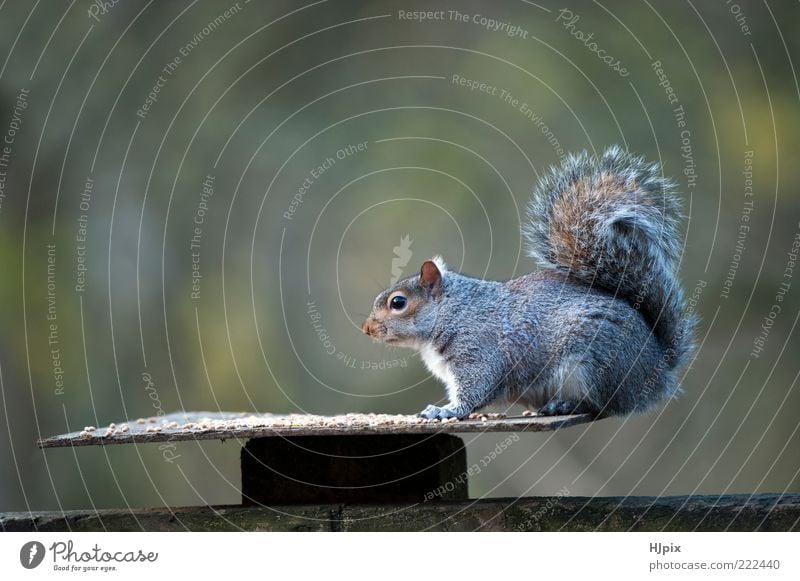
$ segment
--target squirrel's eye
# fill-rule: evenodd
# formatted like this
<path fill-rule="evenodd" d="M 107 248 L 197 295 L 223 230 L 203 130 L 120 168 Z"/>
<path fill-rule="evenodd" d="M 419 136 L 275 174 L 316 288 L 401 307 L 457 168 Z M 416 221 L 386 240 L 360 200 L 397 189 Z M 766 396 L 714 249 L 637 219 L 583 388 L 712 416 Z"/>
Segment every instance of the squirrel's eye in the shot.
<path fill-rule="evenodd" d="M 398 311 L 403 310 L 407 304 L 407 298 L 401 295 L 395 295 L 390 301 L 390 309 Z"/>

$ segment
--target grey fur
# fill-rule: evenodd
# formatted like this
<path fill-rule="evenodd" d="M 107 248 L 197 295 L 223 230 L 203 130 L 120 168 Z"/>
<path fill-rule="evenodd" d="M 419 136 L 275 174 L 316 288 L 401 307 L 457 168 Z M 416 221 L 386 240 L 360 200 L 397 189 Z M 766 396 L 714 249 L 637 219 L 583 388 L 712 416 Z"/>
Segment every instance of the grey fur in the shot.
<path fill-rule="evenodd" d="M 585 153 L 569 156 L 559 168 L 553 168 L 540 180 L 528 209 L 529 223 L 523 227 L 531 256 L 540 263 L 541 271 L 505 282 L 479 280 L 441 268 L 441 292 L 426 294 L 418 277 L 406 278 L 379 295 L 364 331 L 397 344 L 421 349 L 439 362 L 431 368 L 446 369 L 451 401 L 446 407 L 428 406 L 420 415 L 429 418 L 463 417 L 503 395 L 510 401 L 527 405 L 548 414 L 587 412 L 608 415 L 647 411 L 678 391 L 677 373 L 692 355 L 695 318 L 686 313 L 683 293 L 677 275 L 680 247 L 680 207 L 671 182 L 662 177 L 659 167 L 612 146 L 598 160 Z M 426 298 L 412 316 L 380 312 L 390 294 L 398 291 Z M 581 194 L 578 185 L 590 187 Z"/>

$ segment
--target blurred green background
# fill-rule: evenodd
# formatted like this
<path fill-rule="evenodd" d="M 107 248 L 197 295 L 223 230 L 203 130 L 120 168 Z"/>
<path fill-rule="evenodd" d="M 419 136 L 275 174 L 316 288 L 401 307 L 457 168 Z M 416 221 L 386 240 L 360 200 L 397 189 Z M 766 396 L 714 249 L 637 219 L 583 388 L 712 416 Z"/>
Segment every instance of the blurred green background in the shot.
<path fill-rule="evenodd" d="M 239 502 L 238 442 L 180 443 L 172 463 L 153 445 L 38 451 L 35 438 L 178 409 L 325 413 L 360 411 L 413 413 L 445 395 L 413 353 L 370 343 L 358 328 L 376 293 L 400 272 L 408 276 L 426 258 L 440 252 L 455 269 L 504 280 L 535 267 L 521 250 L 520 216 L 537 175 L 570 150 L 598 151 L 615 142 L 658 162 L 678 182 L 688 216 L 681 276 L 702 317 L 697 359 L 684 378 L 685 395 L 648 416 L 615 419 L 551 434 L 525 435 L 471 481 L 471 495 L 645 495 L 800 490 L 800 458 L 797 318 L 800 305 L 800 270 L 793 271 L 792 246 L 800 228 L 800 93 L 795 65 L 800 61 L 800 4 L 793 2 L 503 2 L 151 2 L 100 3 L 8 0 L 0 11 L 0 257 L 3 278 L 0 287 L 0 511 Z M 470 463 L 484 456 L 504 435 L 466 436 Z M 406 12 L 435 9 L 434 19 L 418 21 Z M 309 302 L 321 316 L 322 339 L 309 314 Z M 762 352 L 753 353 L 755 339 L 766 336 Z"/>

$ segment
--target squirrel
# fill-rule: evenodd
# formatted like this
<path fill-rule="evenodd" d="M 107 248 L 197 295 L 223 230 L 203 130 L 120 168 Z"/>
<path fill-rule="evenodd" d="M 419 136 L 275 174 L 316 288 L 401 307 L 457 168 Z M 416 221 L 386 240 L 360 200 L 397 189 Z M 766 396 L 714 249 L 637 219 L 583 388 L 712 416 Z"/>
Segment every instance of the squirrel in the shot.
<path fill-rule="evenodd" d="M 430 372 L 445 384 L 449 402 L 446 406 L 429 405 L 417 415 L 430 420 L 461 419 L 499 397 L 537 410 L 542 415 L 589 413 L 600 417 L 647 411 L 680 392 L 678 373 L 690 361 L 694 348 L 695 316 L 687 309 L 677 272 L 680 256 L 680 224 L 683 218 L 674 183 L 662 175 L 660 166 L 613 146 L 597 158 L 585 152 L 567 155 L 560 167 L 551 167 L 536 185 L 522 230 L 530 255 L 541 267 L 538 271 L 505 282 L 477 279 L 450 270 L 439 256 L 423 262 L 418 276 L 404 278 L 379 294 L 361 331 L 388 344 L 417 349 Z"/>

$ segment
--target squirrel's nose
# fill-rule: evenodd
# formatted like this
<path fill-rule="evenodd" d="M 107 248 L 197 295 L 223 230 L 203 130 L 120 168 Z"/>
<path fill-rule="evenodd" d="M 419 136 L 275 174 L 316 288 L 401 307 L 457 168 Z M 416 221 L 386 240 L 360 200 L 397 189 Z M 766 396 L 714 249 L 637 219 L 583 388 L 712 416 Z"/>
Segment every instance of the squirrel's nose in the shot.
<path fill-rule="evenodd" d="M 362 332 L 368 335 L 370 335 L 371 330 L 370 327 L 369 320 L 367 320 L 363 323 L 362 328 Z"/>

